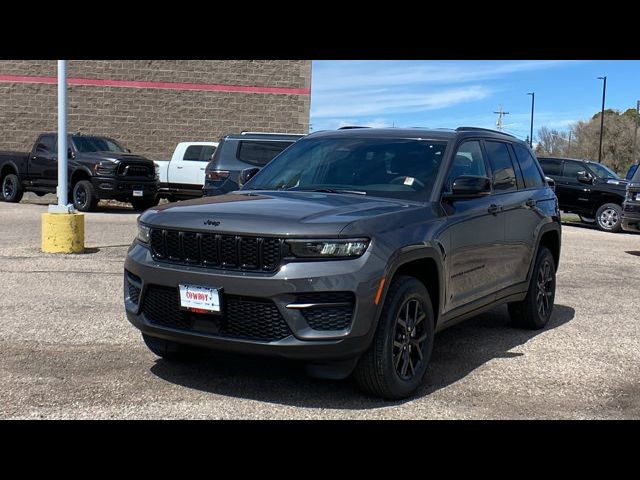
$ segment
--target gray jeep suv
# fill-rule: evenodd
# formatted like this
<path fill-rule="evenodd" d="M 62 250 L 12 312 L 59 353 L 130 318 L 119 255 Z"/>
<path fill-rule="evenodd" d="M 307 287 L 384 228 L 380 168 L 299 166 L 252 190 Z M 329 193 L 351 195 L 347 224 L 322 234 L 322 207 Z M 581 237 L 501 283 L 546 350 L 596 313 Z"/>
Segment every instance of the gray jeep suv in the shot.
<path fill-rule="evenodd" d="M 552 313 L 561 236 L 557 199 L 527 144 L 507 134 L 464 126 L 455 130 L 397 129 L 354 129 L 318 132 L 299 140 L 246 182 L 242 189 L 228 194 L 154 207 L 140 215 L 138 235 L 127 255 L 124 276 L 124 302 L 129 321 L 142 331 L 144 342 L 156 355 L 176 361 L 205 348 L 305 360 L 312 375 L 334 378 L 353 376 L 365 391 L 389 399 L 407 397 L 419 387 L 425 376 L 436 332 L 497 305 L 507 303 L 515 324 L 528 328 L 544 328 Z"/>

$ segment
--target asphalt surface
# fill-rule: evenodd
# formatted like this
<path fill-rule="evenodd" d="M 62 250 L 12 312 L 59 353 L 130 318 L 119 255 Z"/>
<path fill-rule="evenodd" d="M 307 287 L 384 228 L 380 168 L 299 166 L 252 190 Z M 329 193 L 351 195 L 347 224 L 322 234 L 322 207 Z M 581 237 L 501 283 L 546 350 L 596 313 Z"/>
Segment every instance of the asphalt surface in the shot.
<path fill-rule="evenodd" d="M 0 204 L 0 418 L 118 419 L 123 418 L 343 419 L 549 419 L 640 419 L 640 235 L 603 233 L 586 226 L 565 225 L 554 315 L 548 327 L 540 332 L 510 328 L 505 308 L 500 308 L 438 334 L 425 385 L 412 400 L 388 402 L 362 395 L 351 381 L 325 381 L 308 378 L 299 363 L 222 355 L 184 364 L 171 364 L 149 353 L 136 330 L 126 321 L 122 299 L 122 268 L 127 249 L 134 236 L 137 213 L 122 205 L 102 206 L 98 212 L 85 215 L 85 255 L 57 255 L 40 253 L 40 215 L 55 198 L 50 195 L 40 198 L 28 193 L 20 204 Z"/>

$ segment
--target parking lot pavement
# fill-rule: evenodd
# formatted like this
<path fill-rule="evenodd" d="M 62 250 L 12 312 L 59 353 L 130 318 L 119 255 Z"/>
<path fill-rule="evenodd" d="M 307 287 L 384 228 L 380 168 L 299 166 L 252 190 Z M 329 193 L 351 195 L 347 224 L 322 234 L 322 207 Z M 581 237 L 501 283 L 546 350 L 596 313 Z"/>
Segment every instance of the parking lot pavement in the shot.
<path fill-rule="evenodd" d="M 21 204 L 0 203 L 0 384 L 0 418 L 329 418 L 333 419 L 396 418 L 409 419 L 458 418 L 640 418 L 640 235 L 604 233 L 587 227 L 565 225 L 555 310 L 549 326 L 540 332 L 510 328 L 504 307 L 444 331 L 437 338 L 426 384 L 412 400 L 389 403 L 362 395 L 350 381 L 323 381 L 307 378 L 297 363 L 221 355 L 177 366 L 158 359 L 146 349 L 137 331 L 126 321 L 122 303 L 122 267 L 128 246 L 134 236 L 137 213 L 121 204 L 100 208 L 99 212 L 86 214 L 85 225 L 87 253 L 80 255 L 56 255 L 40 253 L 40 216 L 52 198 L 27 195 Z"/>

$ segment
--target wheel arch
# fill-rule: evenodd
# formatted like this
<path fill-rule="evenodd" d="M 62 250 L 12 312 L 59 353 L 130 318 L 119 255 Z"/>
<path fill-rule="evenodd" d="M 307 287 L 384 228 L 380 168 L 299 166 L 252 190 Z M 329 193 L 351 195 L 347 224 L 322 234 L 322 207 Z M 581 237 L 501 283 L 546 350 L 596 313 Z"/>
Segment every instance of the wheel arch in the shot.
<path fill-rule="evenodd" d="M 88 169 L 84 167 L 80 167 L 73 171 L 71 175 L 69 185 L 69 189 L 72 190 L 77 183 L 82 180 L 87 180 L 91 181 L 92 175 Z"/>
<path fill-rule="evenodd" d="M 535 264 L 535 260 L 541 247 L 545 247 L 549 249 L 554 257 L 555 269 L 558 270 L 560 258 L 561 246 L 561 228 L 557 225 L 551 223 L 544 226 L 539 233 L 535 251 L 532 257 L 528 274 L 527 279 L 529 281 Z"/>
<path fill-rule="evenodd" d="M 14 174 L 19 176 L 18 169 L 16 165 L 12 162 L 5 162 L 0 169 L 0 182 L 2 182 L 7 175 Z"/>
<path fill-rule="evenodd" d="M 441 307 L 444 302 L 444 290 L 445 282 L 443 276 L 443 260 L 442 253 L 434 247 L 426 247 L 422 245 L 407 247 L 396 253 L 391 261 L 385 275 L 385 282 L 378 306 L 376 325 L 379 320 L 383 305 L 386 300 L 389 288 L 394 278 L 399 275 L 408 275 L 417 278 L 427 289 L 432 304 L 434 315 L 434 329 L 441 318 Z"/>

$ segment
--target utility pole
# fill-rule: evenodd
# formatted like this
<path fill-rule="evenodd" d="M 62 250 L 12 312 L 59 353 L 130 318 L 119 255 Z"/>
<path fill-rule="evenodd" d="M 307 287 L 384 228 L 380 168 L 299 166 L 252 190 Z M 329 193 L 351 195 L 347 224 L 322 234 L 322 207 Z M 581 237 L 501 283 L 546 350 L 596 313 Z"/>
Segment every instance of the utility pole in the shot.
<path fill-rule="evenodd" d="M 534 112 L 535 92 L 529 92 L 531 93 L 527 93 L 527 95 L 531 95 L 532 99 L 531 104 L 531 115 L 530 134 L 530 139 L 529 144 L 530 142 L 530 147 L 532 147 L 533 134 L 534 114 Z"/>
<path fill-rule="evenodd" d="M 496 122 L 496 126 L 498 131 L 502 131 L 503 130 L 503 126 L 502 117 L 505 115 L 509 114 L 509 112 L 504 112 L 502 106 L 500 104 L 499 111 L 495 111 L 492 113 L 497 114 L 498 114 L 498 118 Z"/>
<path fill-rule="evenodd" d="M 606 93 L 606 87 L 607 77 L 605 76 L 603 77 L 599 77 L 597 78 L 603 80 L 603 87 L 602 102 L 601 117 L 600 136 L 599 145 L 598 158 L 598 162 L 601 163 L 602 159 L 603 132 L 604 122 L 605 99 Z"/>

